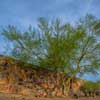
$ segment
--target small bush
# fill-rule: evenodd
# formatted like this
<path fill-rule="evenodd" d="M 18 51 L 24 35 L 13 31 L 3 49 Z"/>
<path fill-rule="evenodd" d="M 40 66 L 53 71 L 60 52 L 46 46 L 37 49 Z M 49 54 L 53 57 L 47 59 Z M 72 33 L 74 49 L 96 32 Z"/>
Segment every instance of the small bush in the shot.
<path fill-rule="evenodd" d="M 82 85 L 80 89 L 81 89 L 81 90 L 85 95 L 86 96 L 91 96 L 100 95 L 100 82 L 94 82 L 88 81 L 86 82 Z"/>

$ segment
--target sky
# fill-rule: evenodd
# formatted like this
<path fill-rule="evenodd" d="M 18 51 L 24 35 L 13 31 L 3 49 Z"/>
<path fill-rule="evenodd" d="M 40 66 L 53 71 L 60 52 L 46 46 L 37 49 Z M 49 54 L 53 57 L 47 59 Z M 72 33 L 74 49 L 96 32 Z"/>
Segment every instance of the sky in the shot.
<path fill-rule="evenodd" d="M 100 18 L 100 0 L 0 0 L 0 30 L 8 25 L 12 25 L 16 26 L 21 29 L 26 29 L 31 25 L 35 27 L 37 26 L 37 19 L 40 17 L 45 17 L 49 19 L 60 18 L 65 22 L 69 22 L 73 24 L 74 23 L 81 17 L 85 16 L 87 13 L 92 14 L 98 18 Z M 0 53 L 2 54 L 6 45 L 2 37 L 0 35 Z M 100 75 L 95 77 L 95 76 L 90 75 L 90 76 L 87 75 L 83 76 L 88 79 L 90 79 L 95 80 L 100 79 Z"/>

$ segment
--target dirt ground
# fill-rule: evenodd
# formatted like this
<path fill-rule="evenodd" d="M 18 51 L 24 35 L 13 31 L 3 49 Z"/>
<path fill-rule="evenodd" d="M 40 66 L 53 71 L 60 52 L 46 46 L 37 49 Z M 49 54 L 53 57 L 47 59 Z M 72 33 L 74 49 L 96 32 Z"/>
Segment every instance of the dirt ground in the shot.
<path fill-rule="evenodd" d="M 100 100 L 100 97 L 90 97 L 86 98 L 86 97 L 76 99 L 66 98 L 68 97 L 64 98 L 38 98 L 25 96 L 18 95 L 12 94 L 1 94 L 0 92 L 0 100 Z"/>

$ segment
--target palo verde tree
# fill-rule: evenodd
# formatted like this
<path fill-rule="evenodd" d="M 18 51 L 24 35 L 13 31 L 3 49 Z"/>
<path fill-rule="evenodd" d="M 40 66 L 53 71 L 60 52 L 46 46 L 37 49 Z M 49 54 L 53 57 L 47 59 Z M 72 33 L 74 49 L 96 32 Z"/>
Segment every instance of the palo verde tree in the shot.
<path fill-rule="evenodd" d="M 16 27 L 12 26 L 9 26 L 4 29 L 3 30 L 2 34 L 6 40 L 8 40 L 9 43 L 12 43 L 12 46 L 13 48 L 9 54 L 9 56 L 13 57 L 14 58 L 23 62 L 29 63 L 32 64 L 37 64 L 37 54 L 38 52 L 36 51 L 39 51 L 40 41 L 40 37 L 39 33 L 36 31 L 37 30 L 31 27 L 29 27 L 28 31 L 23 32 L 19 31 Z"/>
<path fill-rule="evenodd" d="M 73 28 L 69 25 L 71 24 L 67 24 L 61 25 L 60 20 L 58 19 L 50 23 L 45 20 L 44 18 L 40 18 L 39 21 L 39 27 L 40 31 L 42 34 L 42 41 L 41 39 L 42 43 L 41 47 L 42 49 L 42 53 L 41 51 L 42 56 L 39 57 L 40 65 L 48 68 L 55 71 L 65 72 L 67 73 L 71 71 L 71 66 L 69 60 L 69 56 L 72 52 L 73 54 L 73 49 L 75 45 L 75 43 L 70 40 L 72 39 L 67 37 L 69 36 L 66 36 L 70 33 L 71 35 L 73 32 Z"/>
<path fill-rule="evenodd" d="M 73 27 L 69 24 L 62 24 L 58 19 L 54 22 L 51 23 L 47 22 L 44 18 L 40 19 L 39 28 L 40 26 L 40 31 L 42 32 L 43 36 L 43 46 L 42 46 L 44 50 L 43 55 L 44 56 L 40 57 L 40 64 L 42 64 L 42 66 L 53 69 L 56 71 L 64 72 L 65 73 L 70 76 L 68 80 L 67 81 L 68 84 L 70 84 L 70 80 L 71 80 L 78 75 L 76 74 L 82 75 L 85 73 L 90 73 L 97 74 L 97 70 L 100 69 L 100 36 L 100 20 L 96 19 L 95 17 L 91 15 L 87 15 L 85 18 L 81 19 L 80 20 L 78 24 L 74 27 Z M 69 87 L 68 90 L 69 92 Z M 69 86 L 70 88 L 70 85 Z"/>
<path fill-rule="evenodd" d="M 70 87 L 70 80 L 71 80 L 78 75 L 77 74 L 83 75 L 85 73 L 91 73 L 96 74 L 98 69 L 100 69 L 100 20 L 91 15 L 84 16 L 86 17 L 81 19 L 80 20 L 75 26 L 73 26 L 68 23 L 64 23 L 64 24 L 58 19 L 57 19 L 54 21 L 49 22 L 44 18 L 40 18 L 37 30 L 35 28 L 33 31 L 31 27 L 27 32 L 24 32 L 22 33 L 15 28 L 16 27 L 11 27 L 11 26 L 6 29 L 3 30 L 2 35 L 6 38 L 13 43 L 13 49 L 11 52 L 11 56 L 22 61 L 28 62 L 29 63 L 36 64 L 49 70 L 52 70 L 58 72 L 62 72 L 70 76 L 67 81 L 67 83 Z M 69 87 L 68 90 L 69 92 Z"/>

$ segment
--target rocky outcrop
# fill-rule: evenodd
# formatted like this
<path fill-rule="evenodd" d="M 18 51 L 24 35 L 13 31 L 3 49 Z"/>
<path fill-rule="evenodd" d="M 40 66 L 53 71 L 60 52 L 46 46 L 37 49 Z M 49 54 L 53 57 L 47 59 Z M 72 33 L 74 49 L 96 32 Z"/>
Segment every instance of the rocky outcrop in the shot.
<path fill-rule="evenodd" d="M 57 96 L 58 97 L 62 97 L 68 95 L 68 94 L 65 95 L 63 91 L 63 87 L 64 89 L 62 82 L 63 84 L 63 79 L 67 79 L 64 82 L 65 85 L 68 78 L 68 76 L 63 74 L 64 73 L 57 73 L 43 69 L 33 69 L 30 67 L 29 69 L 29 66 L 33 66 L 25 63 L 14 60 L 8 57 L 2 56 L 0 56 L 0 92 L 7 93 L 14 93 L 24 95 L 33 95 L 37 97 L 53 97 Z M 73 83 L 72 84 L 72 88 L 74 92 L 76 92 L 78 91 L 80 86 L 83 81 L 79 79 L 75 78 L 77 80 Z"/>

